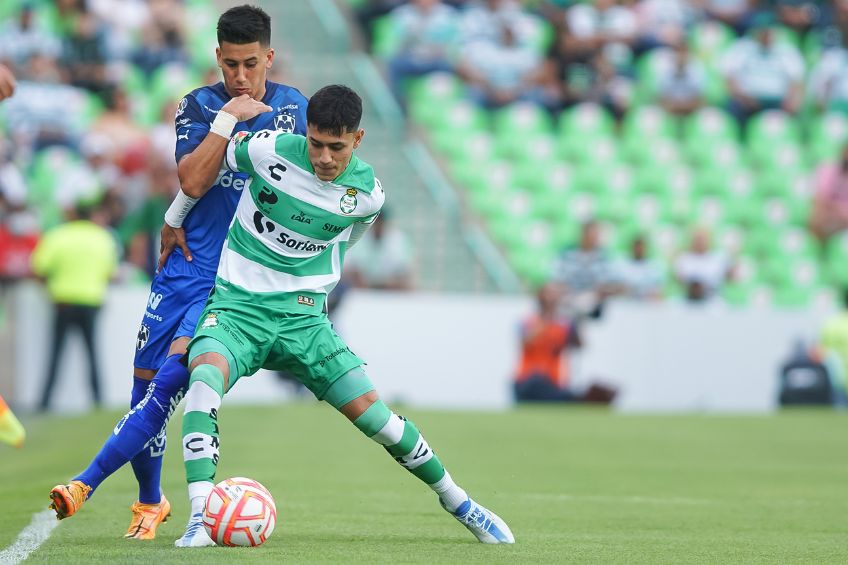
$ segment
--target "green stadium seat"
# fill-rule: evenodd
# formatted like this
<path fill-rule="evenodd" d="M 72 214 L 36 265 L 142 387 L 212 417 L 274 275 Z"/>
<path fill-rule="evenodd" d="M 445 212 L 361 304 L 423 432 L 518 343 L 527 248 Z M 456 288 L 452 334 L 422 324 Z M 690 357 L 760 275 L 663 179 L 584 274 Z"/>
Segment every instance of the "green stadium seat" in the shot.
<path fill-rule="evenodd" d="M 809 135 L 809 161 L 814 164 L 836 158 L 844 145 L 848 142 L 848 115 L 840 113 L 827 113 L 812 120 Z"/>
<path fill-rule="evenodd" d="M 756 152 L 758 146 L 771 147 L 779 143 L 798 143 L 800 139 L 798 123 L 789 115 L 779 110 L 766 110 L 752 117 L 749 121 L 747 126 L 748 146 Z"/>
<path fill-rule="evenodd" d="M 738 123 L 727 113 L 719 108 L 713 107 L 705 107 L 690 115 L 684 122 L 684 136 L 693 142 L 706 139 L 713 140 L 738 139 L 739 133 Z"/>
<path fill-rule="evenodd" d="M 407 93 L 410 115 L 417 123 L 428 124 L 434 121 L 442 122 L 445 108 L 463 99 L 465 91 L 465 85 L 458 77 L 449 73 L 433 73 L 410 81 Z"/>
<path fill-rule="evenodd" d="M 387 58 L 393 55 L 398 50 L 400 37 L 399 38 L 391 13 L 374 19 L 371 24 L 372 38 L 371 50 L 376 57 Z"/>
<path fill-rule="evenodd" d="M 614 122 L 612 117 L 600 106 L 593 104 L 586 103 L 577 105 L 562 112 L 560 116 L 558 125 L 561 142 L 564 146 L 583 145 L 589 144 L 591 140 L 611 137 L 614 133 Z"/>
<path fill-rule="evenodd" d="M 776 139 L 770 144 L 763 140 L 750 144 L 748 153 L 751 164 L 762 171 L 769 170 L 777 170 L 785 172 L 798 172 L 805 168 L 805 162 L 804 153 L 800 145 L 791 139 Z"/>
<path fill-rule="evenodd" d="M 651 106 L 644 106 L 630 111 L 624 121 L 621 142 L 624 155 L 628 160 L 637 163 L 647 160 L 654 149 L 655 143 L 661 139 L 671 139 L 674 135 L 675 125 L 671 117 L 659 107 Z"/>
<path fill-rule="evenodd" d="M 738 169 L 744 165 L 744 158 L 742 150 L 737 141 L 733 138 L 719 139 L 711 139 L 706 137 L 699 140 L 686 140 L 686 147 L 689 160 L 694 166 L 700 169 L 709 171 L 713 170 L 724 171 Z"/>
<path fill-rule="evenodd" d="M 512 134 L 497 134 L 496 139 L 496 149 L 499 156 L 517 159 L 519 167 L 525 164 L 531 165 L 535 164 L 541 168 L 561 159 L 560 148 L 555 137 L 548 133 L 539 133 L 523 135 L 519 133 Z"/>
<path fill-rule="evenodd" d="M 713 20 L 707 20 L 699 23 L 694 26 L 690 33 L 689 45 L 692 49 L 694 54 L 709 66 L 713 65 L 719 57 L 735 38 L 735 34 L 730 28 L 725 25 Z"/>

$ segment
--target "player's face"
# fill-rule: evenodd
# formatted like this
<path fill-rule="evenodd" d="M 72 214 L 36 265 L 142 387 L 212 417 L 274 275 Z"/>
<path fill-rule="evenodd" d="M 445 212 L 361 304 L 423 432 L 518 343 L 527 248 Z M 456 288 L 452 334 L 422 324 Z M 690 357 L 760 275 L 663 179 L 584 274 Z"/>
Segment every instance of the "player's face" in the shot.
<path fill-rule="evenodd" d="M 271 68 L 274 56 L 274 49 L 262 47 L 259 42 L 244 44 L 236 44 L 223 41 L 216 51 L 217 62 L 222 71 L 225 88 L 231 96 L 235 97 L 247 94 L 252 98 L 260 100 L 265 92 L 265 83 L 267 70 Z"/>
<path fill-rule="evenodd" d="M 365 133 L 363 129 L 353 132 L 346 132 L 339 136 L 319 131 L 308 124 L 307 128 L 308 148 L 309 158 L 317 177 L 323 181 L 331 181 L 340 175 L 348 165 L 354 149 L 358 147 Z"/>

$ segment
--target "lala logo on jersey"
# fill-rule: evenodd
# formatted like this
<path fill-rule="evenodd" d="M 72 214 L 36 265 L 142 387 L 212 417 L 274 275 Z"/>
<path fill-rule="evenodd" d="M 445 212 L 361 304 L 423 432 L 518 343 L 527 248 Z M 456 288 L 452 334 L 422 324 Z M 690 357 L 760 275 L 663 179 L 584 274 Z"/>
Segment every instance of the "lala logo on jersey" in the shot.
<path fill-rule="evenodd" d="M 351 214 L 355 209 L 357 205 L 357 200 L 356 198 L 357 190 L 352 188 L 348 188 L 345 194 L 341 197 L 340 202 L 340 208 L 343 213 L 347 214 Z"/>
<path fill-rule="evenodd" d="M 274 129 L 290 133 L 294 131 L 296 125 L 296 121 L 295 117 L 288 113 L 281 113 L 274 117 Z"/>

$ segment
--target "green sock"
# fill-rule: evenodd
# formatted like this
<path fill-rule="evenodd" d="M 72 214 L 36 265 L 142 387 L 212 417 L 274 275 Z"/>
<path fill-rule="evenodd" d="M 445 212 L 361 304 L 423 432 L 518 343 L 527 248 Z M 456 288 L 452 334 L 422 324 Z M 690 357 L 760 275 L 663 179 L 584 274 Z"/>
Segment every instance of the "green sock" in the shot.
<path fill-rule="evenodd" d="M 219 431 L 217 419 L 223 393 L 223 373 L 213 365 L 203 364 L 192 370 L 188 391 L 186 395 L 186 405 L 183 423 L 183 453 L 187 482 L 192 483 L 201 481 L 213 483 L 219 456 Z"/>

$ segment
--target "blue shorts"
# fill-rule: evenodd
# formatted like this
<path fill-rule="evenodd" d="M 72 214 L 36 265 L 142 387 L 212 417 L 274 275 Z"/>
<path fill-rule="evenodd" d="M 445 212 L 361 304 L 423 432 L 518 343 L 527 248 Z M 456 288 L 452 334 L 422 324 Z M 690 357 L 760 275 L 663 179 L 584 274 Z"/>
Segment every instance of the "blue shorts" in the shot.
<path fill-rule="evenodd" d="M 193 337 L 199 318 L 215 280 L 215 272 L 197 268 L 185 260 L 181 254 L 171 253 L 163 269 L 154 277 L 146 308 L 137 337 L 134 367 L 141 369 L 158 370 L 166 358 L 171 342 L 180 337 Z"/>

